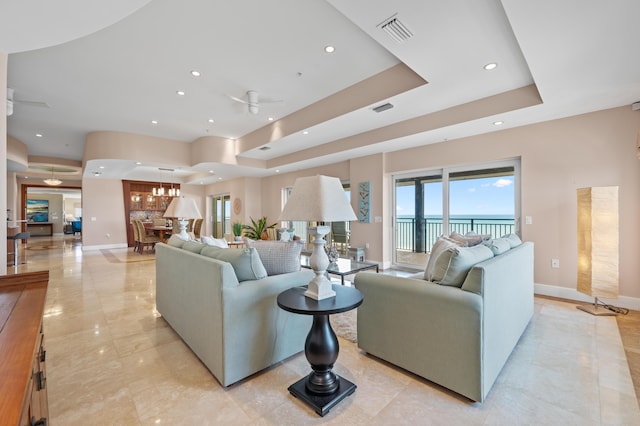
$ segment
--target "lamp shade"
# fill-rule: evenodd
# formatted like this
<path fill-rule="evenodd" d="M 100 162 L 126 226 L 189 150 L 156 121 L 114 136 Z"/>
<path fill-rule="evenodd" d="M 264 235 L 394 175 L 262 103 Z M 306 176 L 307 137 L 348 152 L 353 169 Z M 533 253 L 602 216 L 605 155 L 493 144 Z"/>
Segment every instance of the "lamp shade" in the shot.
<path fill-rule="evenodd" d="M 618 297 L 619 232 L 618 215 L 618 187 L 608 187 L 579 188 L 577 192 L 578 200 L 578 278 L 577 291 L 597 298 L 602 297 Z"/>
<path fill-rule="evenodd" d="M 293 189 L 283 210 L 280 215 L 279 220 L 294 220 L 327 222 L 356 220 L 356 216 L 339 179 L 334 177 L 317 175 L 296 179 Z"/>
<path fill-rule="evenodd" d="M 198 219 L 202 217 L 196 204 L 195 200 L 182 196 L 180 197 L 173 198 L 163 216 L 167 218 L 179 218 Z"/>

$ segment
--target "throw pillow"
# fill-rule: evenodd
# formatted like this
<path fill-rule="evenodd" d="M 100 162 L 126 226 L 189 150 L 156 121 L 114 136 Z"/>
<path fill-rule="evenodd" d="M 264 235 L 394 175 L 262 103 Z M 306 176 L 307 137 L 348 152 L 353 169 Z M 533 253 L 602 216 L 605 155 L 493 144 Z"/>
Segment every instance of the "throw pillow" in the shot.
<path fill-rule="evenodd" d="M 521 239 L 519 238 L 517 234 L 511 234 L 502 236 L 502 238 L 505 238 L 509 243 L 511 247 L 512 248 L 521 245 L 522 243 Z"/>
<path fill-rule="evenodd" d="M 431 281 L 432 277 L 432 272 L 438 257 L 445 251 L 449 248 L 461 246 L 465 243 L 463 243 L 456 241 L 450 239 L 445 236 L 440 236 L 431 249 L 429 257 L 424 273 L 424 279 L 430 281 Z"/>
<path fill-rule="evenodd" d="M 229 247 L 227 241 L 223 239 L 219 239 L 208 236 L 202 236 L 201 239 L 203 243 L 209 246 L 212 246 L 222 248 L 227 248 Z"/>
<path fill-rule="evenodd" d="M 269 276 L 282 274 L 299 271 L 301 267 L 300 257 L 303 244 L 297 241 L 286 242 L 282 241 L 259 241 L 247 240 L 248 247 L 256 248 L 257 251 L 266 271 Z"/>
<path fill-rule="evenodd" d="M 495 256 L 502 254 L 509 250 L 511 246 L 509 242 L 506 238 L 498 238 L 490 240 L 481 243 L 492 251 Z"/>
<path fill-rule="evenodd" d="M 176 235 L 172 235 L 167 242 L 168 245 L 178 248 L 182 248 L 182 247 L 186 241 Z"/>
<path fill-rule="evenodd" d="M 206 245 L 202 243 L 195 241 L 185 241 L 182 247 L 182 249 L 198 254 L 200 254 L 202 250 Z"/>
<path fill-rule="evenodd" d="M 202 250 L 201 254 L 212 258 L 230 263 L 234 269 L 237 278 L 239 282 L 250 280 L 264 279 L 267 275 L 266 271 L 255 248 L 222 248 L 210 246 L 206 246 Z"/>
<path fill-rule="evenodd" d="M 484 245 L 477 245 L 472 247 L 461 247 L 449 248 L 439 256 L 434 267 L 431 281 L 443 285 L 461 287 L 470 269 L 476 264 L 493 257 L 492 251 Z"/>
<path fill-rule="evenodd" d="M 489 235 L 484 235 L 472 234 L 462 235 L 456 232 L 452 232 L 449 237 L 450 238 L 456 241 L 459 241 L 467 244 L 469 247 L 477 245 L 481 243 L 486 240 L 490 239 L 492 237 Z"/>

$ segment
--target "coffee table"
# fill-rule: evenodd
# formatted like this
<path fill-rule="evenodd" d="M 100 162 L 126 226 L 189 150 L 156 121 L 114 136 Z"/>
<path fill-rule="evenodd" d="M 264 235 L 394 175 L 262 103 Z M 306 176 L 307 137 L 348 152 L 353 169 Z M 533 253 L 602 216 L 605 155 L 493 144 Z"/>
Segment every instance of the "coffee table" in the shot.
<path fill-rule="evenodd" d="M 361 271 L 375 269 L 377 274 L 379 271 L 379 266 L 377 263 L 369 262 L 360 262 L 350 259 L 339 258 L 336 262 L 330 263 L 326 271 L 329 274 L 337 275 L 341 277 L 341 284 L 344 285 L 345 277 L 347 275 L 354 274 Z M 301 265 L 303 268 L 312 269 L 310 265 L 310 256 L 302 255 L 301 258 Z"/>

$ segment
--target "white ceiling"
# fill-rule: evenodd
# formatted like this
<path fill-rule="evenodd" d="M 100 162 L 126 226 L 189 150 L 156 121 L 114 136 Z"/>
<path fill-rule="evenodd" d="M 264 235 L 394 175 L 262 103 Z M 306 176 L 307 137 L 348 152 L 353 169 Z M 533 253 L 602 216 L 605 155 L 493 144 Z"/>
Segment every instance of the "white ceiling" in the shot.
<path fill-rule="evenodd" d="M 8 120 L 8 133 L 28 145 L 29 155 L 81 160 L 87 132 L 108 130 L 130 132 L 189 142 L 206 135 L 237 139 L 270 124 L 268 117 L 285 120 L 352 86 L 402 62 L 428 83 L 327 118 L 319 119 L 302 131 L 294 130 L 268 142 L 268 152 L 249 147 L 238 156 L 268 161 L 266 168 L 205 163 L 175 172 L 176 181 L 206 183 L 241 176 L 265 176 L 281 171 L 326 164 L 368 154 L 405 148 L 633 103 L 640 99 L 640 56 L 637 52 L 636 22 L 640 12 L 640 2 L 633 0 L 586 1 L 454 0 L 280 0 L 268 2 L 194 0 L 115 1 L 109 13 L 97 6 L 105 2 L 68 1 L 74 7 L 49 9 L 44 1 L 37 16 L 25 8 L 0 6 L 0 28 L 12 21 L 10 42 L 3 47 L 9 54 L 8 82 L 18 100 L 47 101 L 50 109 L 17 104 Z M 410 118 L 425 123 L 437 113 L 490 96 L 496 96 L 534 84 L 543 102 L 523 108 L 465 117 L 451 123 L 403 131 L 400 125 Z M 170 164 L 136 166 L 132 163 L 113 160 L 88 164 L 83 174 L 89 178 L 100 164 L 101 177 L 166 180 L 156 169 Z M 376 26 L 394 14 L 413 32 L 413 37 L 400 45 Z M 232 100 L 230 96 L 242 98 L 249 89 L 279 102 L 261 104 L 258 115 L 249 114 L 245 105 Z M 351 140 L 366 132 L 375 143 L 349 144 L 350 148 L 327 153 L 317 147 L 341 140 Z M 376 115 L 370 109 L 389 100 L 395 108 Z M 397 129 L 390 140 L 379 137 L 385 129 Z M 63 37 L 57 28 L 64 17 L 67 30 Z M 498 62 L 496 70 L 484 71 L 484 64 Z M 328 55 L 323 48 L 331 43 L 337 50 Z M 38 18 L 42 25 L 18 25 Z M 189 74 L 194 68 L 203 74 L 198 79 Z M 307 155 L 288 161 L 296 151 Z M 505 122 L 500 128 L 491 124 L 498 119 Z M 0 30 L 0 40 L 8 39 Z"/>

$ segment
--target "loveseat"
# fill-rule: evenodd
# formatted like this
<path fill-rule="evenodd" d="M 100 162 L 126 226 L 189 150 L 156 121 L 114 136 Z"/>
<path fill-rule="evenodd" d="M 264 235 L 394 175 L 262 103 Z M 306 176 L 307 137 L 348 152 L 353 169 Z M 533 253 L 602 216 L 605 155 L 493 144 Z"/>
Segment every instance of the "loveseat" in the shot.
<path fill-rule="evenodd" d="M 313 276 L 312 271 L 304 270 L 268 276 L 255 248 L 219 248 L 191 241 L 186 242 L 173 235 L 167 244 L 162 243 L 156 244 L 156 300 L 157 310 L 223 386 L 228 386 L 303 350 L 306 337 L 312 324 L 309 316 L 293 314 L 278 308 L 276 298 L 279 293 L 294 286 L 306 285 Z"/>
<path fill-rule="evenodd" d="M 408 278 L 362 272 L 355 276 L 355 286 L 363 293 L 364 301 L 357 311 L 357 332 L 358 346 L 368 353 L 405 369 L 456 392 L 474 401 L 484 401 L 492 386 L 533 315 L 534 295 L 533 270 L 533 243 L 526 242 L 507 249 L 499 255 L 488 254 L 488 258 L 464 270 L 455 271 L 459 276 L 461 286 L 440 277 L 441 284 L 425 280 L 422 273 Z M 455 260 L 438 258 L 443 267 L 450 267 Z M 448 252 L 460 251 L 464 249 L 449 248 Z"/>

